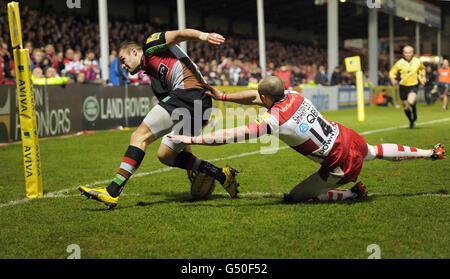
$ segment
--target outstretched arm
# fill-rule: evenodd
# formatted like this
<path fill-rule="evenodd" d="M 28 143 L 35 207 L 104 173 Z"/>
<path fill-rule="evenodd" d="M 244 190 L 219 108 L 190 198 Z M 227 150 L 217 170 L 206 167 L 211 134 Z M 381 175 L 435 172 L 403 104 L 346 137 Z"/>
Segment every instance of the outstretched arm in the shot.
<path fill-rule="evenodd" d="M 211 92 L 207 90 L 206 94 L 210 95 L 213 99 L 217 100 L 233 102 L 240 104 L 247 105 L 255 105 L 264 106 L 264 105 L 261 100 L 259 94 L 257 90 L 247 90 L 234 93 L 230 94 L 224 94 L 217 89 L 212 87 L 212 88 Z"/>
<path fill-rule="evenodd" d="M 262 136 L 267 134 L 271 134 L 272 131 L 265 119 L 271 116 L 267 113 L 265 113 L 255 120 L 251 122 L 247 125 L 223 130 L 215 131 L 211 133 L 195 137 L 186 136 L 182 135 L 167 135 L 171 141 L 180 142 L 186 144 L 211 145 L 221 145 L 230 143 L 239 142 L 250 139 L 254 139 Z"/>
<path fill-rule="evenodd" d="M 185 41 L 196 40 L 200 40 L 207 41 L 210 45 L 214 46 L 218 46 L 224 43 L 226 39 L 222 35 L 215 33 L 207 33 L 203 32 L 193 29 L 185 29 L 181 30 L 167 31 L 166 30 L 165 35 L 167 45 L 172 46 L 180 43 Z"/>
<path fill-rule="evenodd" d="M 186 136 L 182 135 L 167 135 L 171 141 L 181 142 L 186 144 L 209 145 L 221 145 L 225 144 L 238 142 L 246 140 L 250 138 L 258 137 L 261 135 L 251 133 L 251 132 L 248 126 L 241 126 L 239 127 L 221 130 L 195 137 Z"/>

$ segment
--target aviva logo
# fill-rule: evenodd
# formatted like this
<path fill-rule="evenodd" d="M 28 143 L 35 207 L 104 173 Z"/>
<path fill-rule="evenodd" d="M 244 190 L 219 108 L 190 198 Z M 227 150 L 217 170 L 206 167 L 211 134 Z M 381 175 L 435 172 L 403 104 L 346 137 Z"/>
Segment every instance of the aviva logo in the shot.
<path fill-rule="evenodd" d="M 19 80 L 19 102 L 21 113 L 22 113 L 28 110 L 27 99 L 26 86 L 26 82 L 22 80 Z"/>
<path fill-rule="evenodd" d="M 32 168 L 33 164 L 32 156 L 31 155 L 31 147 L 27 146 L 24 146 L 24 160 L 25 166 L 26 178 L 28 178 L 32 176 L 33 174 Z"/>
<path fill-rule="evenodd" d="M 161 32 L 157 33 L 152 34 L 148 39 L 147 38 L 146 44 L 150 43 L 150 42 L 158 40 L 160 38 Z"/>

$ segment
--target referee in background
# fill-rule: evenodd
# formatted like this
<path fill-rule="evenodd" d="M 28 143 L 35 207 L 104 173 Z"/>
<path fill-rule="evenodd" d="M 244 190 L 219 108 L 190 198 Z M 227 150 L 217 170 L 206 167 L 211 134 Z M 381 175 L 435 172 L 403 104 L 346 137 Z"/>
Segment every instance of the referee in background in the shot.
<path fill-rule="evenodd" d="M 393 86 L 399 85 L 399 91 L 401 100 L 402 100 L 404 111 L 410 123 L 410 129 L 414 128 L 414 123 L 417 119 L 417 114 L 416 101 L 419 84 L 419 80 L 422 84 L 426 81 L 425 72 L 425 67 L 418 57 L 414 57 L 414 48 L 408 45 L 403 48 L 403 57 L 396 62 L 390 71 L 389 76 L 391 82 Z M 397 81 L 398 73 L 400 73 L 400 82 Z"/>

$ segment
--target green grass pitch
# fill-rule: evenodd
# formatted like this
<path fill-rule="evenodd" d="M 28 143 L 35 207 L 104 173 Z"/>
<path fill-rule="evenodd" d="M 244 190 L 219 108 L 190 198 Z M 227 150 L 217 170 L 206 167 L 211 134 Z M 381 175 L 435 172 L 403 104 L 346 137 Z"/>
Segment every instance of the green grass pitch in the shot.
<path fill-rule="evenodd" d="M 450 159 L 432 162 L 424 160 L 393 162 L 378 160 L 365 163 L 360 177 L 371 195 L 366 201 L 346 201 L 327 203 L 282 204 L 282 195 L 318 169 L 319 165 L 288 148 L 284 148 L 271 155 L 257 154 L 261 146 L 256 143 L 242 143 L 216 147 L 193 146 L 194 153 L 202 159 L 211 160 L 218 166 L 230 165 L 243 171 L 239 174 L 241 199 L 231 200 L 219 184 L 209 201 L 190 202 L 189 186 L 185 170 L 169 169 L 157 160 L 156 153 L 160 141 L 151 145 L 139 170 L 126 186 L 116 209 L 108 211 L 104 205 L 80 196 L 76 188 L 80 185 L 104 185 L 114 177 L 129 142 L 131 131 L 99 131 L 91 135 L 40 140 L 45 199 L 25 200 L 23 166 L 20 143 L 0 147 L 0 258 L 66 258 L 70 255 L 66 250 L 71 243 L 79 245 L 82 258 L 162 258 L 166 259 L 241 258 L 301 259 L 306 258 L 352 258 L 363 259 L 368 258 L 367 245 L 378 244 L 382 258 L 450 258 L 449 220 Z M 322 112 L 326 118 L 339 122 L 365 135 L 368 143 L 395 143 L 428 149 L 440 142 L 450 147 L 450 114 L 441 110 L 440 104 L 429 106 L 418 104 L 419 118 L 417 128 L 410 130 L 402 109 L 366 107 L 366 122 L 356 121 L 356 109 Z"/>

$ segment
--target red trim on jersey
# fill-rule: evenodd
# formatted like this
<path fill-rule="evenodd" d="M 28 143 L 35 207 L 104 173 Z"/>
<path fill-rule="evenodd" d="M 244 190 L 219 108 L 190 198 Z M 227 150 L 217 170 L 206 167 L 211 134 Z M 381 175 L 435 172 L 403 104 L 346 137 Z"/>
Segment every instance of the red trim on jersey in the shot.
<path fill-rule="evenodd" d="M 405 150 L 404 146 L 400 145 L 397 145 L 398 149 L 398 151 L 402 152 L 406 151 Z"/>
<path fill-rule="evenodd" d="M 417 148 L 414 147 L 410 147 L 410 151 L 413 152 L 417 152 L 418 151 Z"/>
<path fill-rule="evenodd" d="M 274 114 L 274 110 L 276 110 L 278 114 L 278 118 L 279 124 L 280 126 L 284 124 L 285 122 L 289 120 L 302 104 L 304 100 L 304 97 L 298 94 L 294 93 L 287 93 L 286 95 L 286 99 L 281 102 L 274 105 L 268 112 L 269 114 L 276 115 L 276 111 Z"/>
<path fill-rule="evenodd" d="M 338 193 L 337 196 L 337 200 L 342 200 L 343 198 L 343 193 Z"/>

